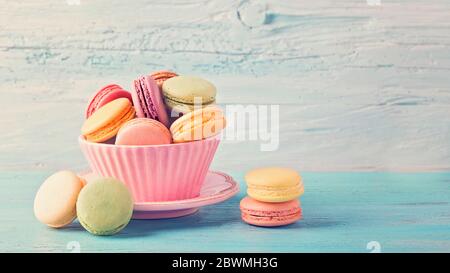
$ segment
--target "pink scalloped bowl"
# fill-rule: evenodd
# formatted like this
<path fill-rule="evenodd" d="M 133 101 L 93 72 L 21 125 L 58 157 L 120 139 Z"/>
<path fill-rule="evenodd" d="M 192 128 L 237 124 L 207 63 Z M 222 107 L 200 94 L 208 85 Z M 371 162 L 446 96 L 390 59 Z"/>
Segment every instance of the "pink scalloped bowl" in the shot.
<path fill-rule="evenodd" d="M 203 183 L 220 141 L 220 137 L 214 137 L 198 141 L 174 144 L 137 146 L 127 145 L 115 145 L 89 142 L 81 135 L 78 141 L 83 153 L 94 173 L 100 176 L 117 178 L 125 183 L 131 192 L 135 203 L 182 200 L 199 196 Z"/>

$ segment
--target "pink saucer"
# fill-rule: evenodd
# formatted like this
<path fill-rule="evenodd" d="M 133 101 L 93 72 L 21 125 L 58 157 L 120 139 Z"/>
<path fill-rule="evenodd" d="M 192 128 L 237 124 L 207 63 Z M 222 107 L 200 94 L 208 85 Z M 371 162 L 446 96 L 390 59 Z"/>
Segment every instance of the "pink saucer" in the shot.
<path fill-rule="evenodd" d="M 192 214 L 198 211 L 200 207 L 214 204 L 222 202 L 234 196 L 239 190 L 238 184 L 234 181 L 232 177 L 222 172 L 208 171 L 203 185 L 200 192 L 200 196 L 194 198 L 175 201 L 158 202 L 136 203 L 134 205 L 133 219 L 159 219 L 180 217 Z M 96 177 L 94 173 L 90 171 L 79 174 L 88 182 Z"/>

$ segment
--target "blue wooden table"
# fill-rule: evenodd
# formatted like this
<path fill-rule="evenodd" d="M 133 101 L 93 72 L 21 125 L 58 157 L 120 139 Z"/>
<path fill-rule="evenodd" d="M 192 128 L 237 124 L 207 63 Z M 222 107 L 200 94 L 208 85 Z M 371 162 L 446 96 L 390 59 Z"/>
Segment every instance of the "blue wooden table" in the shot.
<path fill-rule="evenodd" d="M 245 193 L 242 173 L 232 173 L 235 179 L 241 183 L 241 192 L 233 198 L 223 203 L 203 208 L 198 213 L 188 217 L 166 220 L 133 220 L 121 234 L 109 237 L 97 237 L 87 233 L 76 221 L 68 228 L 57 230 L 48 228 L 37 221 L 33 215 L 32 205 L 35 192 L 42 181 L 51 172 L 30 172 L 26 173 L 2 172 L 0 178 L 1 189 L 0 194 L 0 214 L 2 218 L 0 229 L 0 251 L 35 252 L 69 252 L 73 251 L 90 252 L 352 252 L 369 252 L 378 250 L 382 252 L 450 252 L 450 173 L 421 173 L 307 172 L 303 173 L 306 191 L 301 200 L 305 218 L 296 224 L 280 228 L 260 228 L 244 224 L 240 219 L 239 202 Z"/>

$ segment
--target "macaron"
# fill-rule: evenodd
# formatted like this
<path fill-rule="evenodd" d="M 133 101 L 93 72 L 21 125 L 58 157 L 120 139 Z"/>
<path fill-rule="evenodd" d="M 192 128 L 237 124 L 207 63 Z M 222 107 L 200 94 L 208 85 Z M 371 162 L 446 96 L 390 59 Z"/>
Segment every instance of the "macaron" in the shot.
<path fill-rule="evenodd" d="M 167 127 L 169 126 L 169 120 L 163 100 L 162 96 L 161 91 L 154 79 L 150 76 L 143 76 L 134 81 L 134 90 L 132 93 L 132 98 L 133 102 L 136 112 L 137 117 L 142 118 L 149 118 L 154 119 L 161 122 Z"/>
<path fill-rule="evenodd" d="M 80 178 L 74 173 L 70 171 L 61 171 L 52 175 L 46 179 L 37 191 L 34 201 L 34 214 L 39 221 L 51 227 L 58 228 L 63 227 L 71 223 L 76 217 L 76 202 L 79 194 L 84 185 L 84 180 Z"/>
<path fill-rule="evenodd" d="M 164 70 L 160 70 L 162 71 L 158 71 L 154 72 L 150 75 L 156 82 L 159 88 L 161 88 L 164 81 L 165 81 L 170 78 L 177 76 L 179 75 L 175 73 L 170 71 Z"/>
<path fill-rule="evenodd" d="M 117 145 L 149 145 L 170 144 L 172 140 L 171 134 L 167 127 L 158 121 L 152 119 L 144 118 L 137 118 L 129 121 L 122 126 L 118 132 L 115 143 Z"/>
<path fill-rule="evenodd" d="M 217 135 L 226 127 L 226 121 L 222 109 L 216 106 L 210 106 L 198 109 L 188 113 L 179 118 L 171 125 L 170 130 L 174 143 L 186 142 L 204 139 Z"/>
<path fill-rule="evenodd" d="M 88 118 L 97 110 L 108 103 L 116 99 L 121 98 L 126 98 L 132 101 L 131 93 L 125 90 L 120 86 L 116 84 L 111 84 L 102 88 L 92 95 L 91 99 L 90 99 L 87 107 L 85 113 L 86 118 Z"/>
<path fill-rule="evenodd" d="M 133 210 L 133 202 L 132 195 L 124 184 L 120 181 L 113 178 L 101 178 L 87 184 L 80 192 L 76 206 L 77 216 L 80 223 L 86 230 L 95 235 L 111 235 L 119 232 L 128 224 L 131 218 Z"/>
<path fill-rule="evenodd" d="M 96 142 L 103 142 L 112 138 L 116 135 L 122 125 L 135 117 L 135 111 L 130 101 L 126 98 L 119 98 L 108 103 L 93 113 L 84 123 L 81 129 L 81 134 L 85 137 L 87 141 Z"/>
<path fill-rule="evenodd" d="M 266 202 L 286 202 L 297 198 L 304 193 L 304 188 L 302 179 L 298 172 L 290 168 L 274 167 L 267 168 L 261 168 L 252 170 L 245 175 L 245 179 L 247 183 L 247 194 L 251 197 L 259 201 Z"/>
<path fill-rule="evenodd" d="M 246 197 L 241 200 L 240 204 L 241 214 L 242 220 L 247 223 L 252 225 L 268 227 L 278 226 L 282 226 L 286 225 L 291 224 L 301 219 L 301 212 L 300 203 L 297 199 L 285 202 L 279 203 L 271 203 L 261 202 L 254 199 L 250 197 Z"/>
<path fill-rule="evenodd" d="M 162 89 L 165 103 L 171 116 L 179 114 L 185 114 L 194 110 L 196 105 L 197 106 L 203 107 L 214 103 L 216 95 L 216 87 L 208 81 L 198 77 L 188 76 L 175 76 L 163 82 Z"/>

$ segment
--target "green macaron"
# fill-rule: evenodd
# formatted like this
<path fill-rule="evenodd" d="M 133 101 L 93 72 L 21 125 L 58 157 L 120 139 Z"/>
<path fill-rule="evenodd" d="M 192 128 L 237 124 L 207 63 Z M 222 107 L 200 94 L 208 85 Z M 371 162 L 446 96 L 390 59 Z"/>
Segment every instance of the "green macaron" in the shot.
<path fill-rule="evenodd" d="M 198 77 L 188 76 L 175 76 L 163 82 L 162 89 L 166 105 L 168 106 L 169 110 L 175 110 L 184 113 L 192 111 L 194 108 L 194 104 L 200 104 L 203 106 L 211 104 L 215 102 L 216 92 L 216 87 L 208 81 Z"/>
<path fill-rule="evenodd" d="M 132 195 L 124 184 L 120 181 L 113 178 L 102 178 L 87 184 L 81 191 L 76 204 L 77 216 L 79 221 L 84 228 L 91 233 L 97 235 L 111 235 L 119 232 L 128 224 L 131 218 L 133 210 L 133 202 Z"/>

